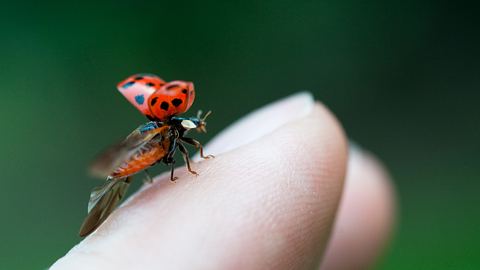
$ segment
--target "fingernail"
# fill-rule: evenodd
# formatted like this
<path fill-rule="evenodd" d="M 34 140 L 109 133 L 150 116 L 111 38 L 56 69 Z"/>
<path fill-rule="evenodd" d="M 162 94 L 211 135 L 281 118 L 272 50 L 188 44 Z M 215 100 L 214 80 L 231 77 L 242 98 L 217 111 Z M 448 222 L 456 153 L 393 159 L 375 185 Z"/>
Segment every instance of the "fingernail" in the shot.
<path fill-rule="evenodd" d="M 308 92 L 300 92 L 274 102 L 252 112 L 243 117 L 232 124 L 219 134 L 207 145 L 206 150 L 210 153 L 216 155 L 226 152 L 247 144 L 255 140 L 272 132 L 283 125 L 290 122 L 304 117 L 310 113 L 314 105 L 314 100 L 312 94 Z"/>

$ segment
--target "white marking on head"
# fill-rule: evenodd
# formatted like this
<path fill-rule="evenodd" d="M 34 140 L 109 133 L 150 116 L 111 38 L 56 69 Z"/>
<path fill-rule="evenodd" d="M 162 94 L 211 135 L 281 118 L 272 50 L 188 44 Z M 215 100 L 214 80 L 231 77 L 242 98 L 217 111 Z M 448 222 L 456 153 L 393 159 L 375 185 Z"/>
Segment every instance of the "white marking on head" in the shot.
<path fill-rule="evenodd" d="M 190 129 L 197 128 L 197 127 L 193 121 L 189 120 L 183 120 L 181 123 L 182 126 L 186 129 Z"/>

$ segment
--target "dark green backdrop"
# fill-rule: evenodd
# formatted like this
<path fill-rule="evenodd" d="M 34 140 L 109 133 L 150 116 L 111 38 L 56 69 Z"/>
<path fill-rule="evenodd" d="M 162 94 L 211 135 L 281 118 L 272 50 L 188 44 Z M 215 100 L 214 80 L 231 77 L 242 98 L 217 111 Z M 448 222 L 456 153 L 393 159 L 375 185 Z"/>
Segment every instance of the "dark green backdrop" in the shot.
<path fill-rule="evenodd" d="M 195 1 L 186 3 L 136 1 L 108 4 L 24 2 L 16 1 L 0 7 L 0 118 L 2 126 L 0 146 L 1 181 L 0 198 L 1 221 L 0 269 L 38 269 L 49 265 L 80 240 L 76 234 L 85 213 L 89 191 L 99 182 L 86 176 L 85 167 L 97 151 L 125 135 L 145 120 L 115 89 L 116 82 L 138 71 L 157 73 L 167 80 L 180 79 L 195 81 L 198 97 L 191 112 L 201 108 L 214 110 L 206 140 L 246 112 L 299 90 L 308 89 L 336 113 L 350 137 L 382 158 L 390 169 L 398 189 L 401 208 L 397 237 L 379 269 L 476 269 L 480 268 L 479 164 L 480 114 L 479 19 L 475 6 L 450 6 L 439 1 L 416 1 L 360 3 L 356 1 L 297 1 L 242 1 L 235 3 Z"/>

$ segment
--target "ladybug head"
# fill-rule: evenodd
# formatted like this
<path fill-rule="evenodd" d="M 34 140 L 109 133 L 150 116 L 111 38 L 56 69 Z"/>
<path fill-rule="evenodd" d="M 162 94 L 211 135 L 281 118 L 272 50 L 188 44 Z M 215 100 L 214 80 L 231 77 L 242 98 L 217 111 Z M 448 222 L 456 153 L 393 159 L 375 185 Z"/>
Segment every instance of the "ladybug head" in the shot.
<path fill-rule="evenodd" d="M 206 124 L 206 119 L 211 113 L 211 111 L 207 112 L 202 118 L 202 112 L 201 110 L 197 113 L 197 117 L 192 117 L 185 119 L 181 119 L 180 125 L 186 130 L 196 129 L 198 132 L 205 133 L 207 132 L 206 128 L 207 122 Z"/>

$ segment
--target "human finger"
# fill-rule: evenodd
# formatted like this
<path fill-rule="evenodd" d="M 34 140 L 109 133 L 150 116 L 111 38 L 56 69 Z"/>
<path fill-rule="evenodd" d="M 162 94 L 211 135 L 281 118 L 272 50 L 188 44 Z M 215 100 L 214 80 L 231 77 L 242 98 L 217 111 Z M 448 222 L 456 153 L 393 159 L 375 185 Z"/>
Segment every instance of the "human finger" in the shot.
<path fill-rule="evenodd" d="M 195 178 L 183 169 L 175 171 L 179 179 L 176 184 L 169 183 L 167 175 L 161 176 L 151 185 L 142 190 L 120 208 L 94 233 L 88 237 L 54 265 L 53 269 L 204 269 L 310 269 L 319 263 L 319 259 L 328 239 L 341 193 L 345 172 L 347 154 L 345 137 L 340 126 L 331 113 L 323 105 L 311 105 L 311 110 L 303 117 L 278 121 L 279 125 L 272 125 L 270 133 L 262 132 L 239 145 L 222 152 L 222 141 L 227 141 L 229 134 L 248 134 L 252 131 L 240 122 L 231 128 L 236 132 L 224 133 L 208 149 L 219 149 L 215 159 L 196 164 L 195 169 L 201 174 Z M 277 103 L 272 107 L 263 109 L 263 114 L 281 118 L 282 114 L 270 114 L 275 110 L 280 111 Z M 262 117 L 254 119 L 261 114 L 254 113 L 242 121 L 261 124 Z M 279 105 L 289 108 L 288 102 Z M 268 118 L 270 122 L 278 120 Z"/>

